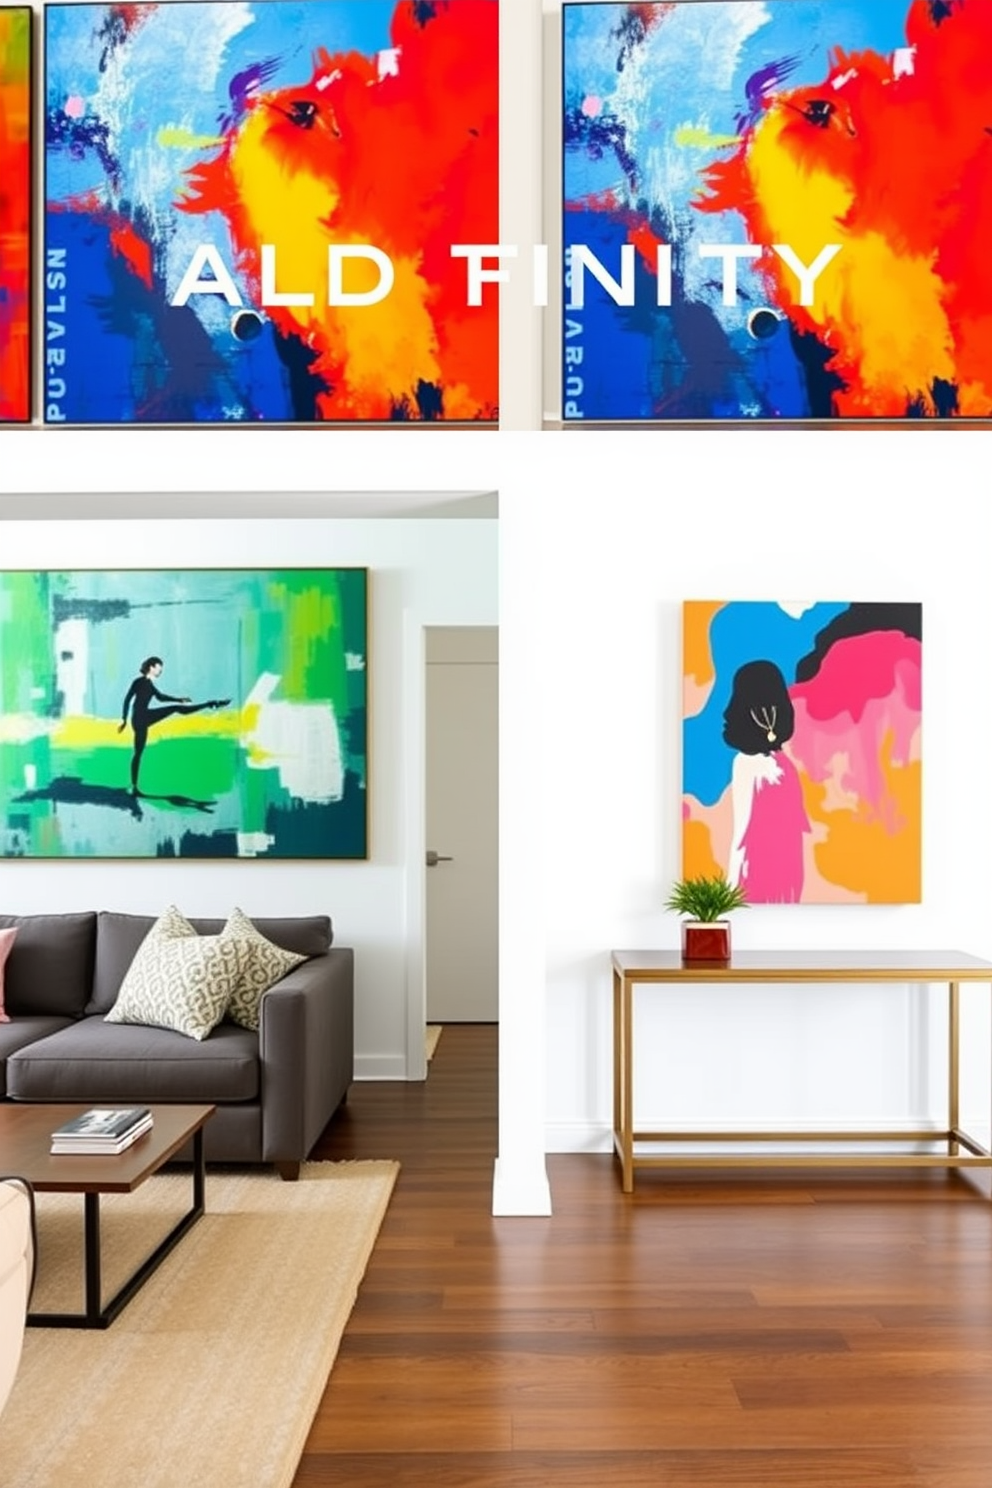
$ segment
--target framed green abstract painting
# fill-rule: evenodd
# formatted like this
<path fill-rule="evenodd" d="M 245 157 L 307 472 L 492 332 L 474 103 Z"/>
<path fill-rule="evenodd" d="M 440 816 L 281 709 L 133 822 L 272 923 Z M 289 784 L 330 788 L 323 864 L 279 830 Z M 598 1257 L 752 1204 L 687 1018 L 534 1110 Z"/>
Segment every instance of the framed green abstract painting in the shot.
<path fill-rule="evenodd" d="M 274 569 L 0 572 L 0 777 L 3 857 L 132 858 L 364 859 L 367 855 L 367 569 Z"/>

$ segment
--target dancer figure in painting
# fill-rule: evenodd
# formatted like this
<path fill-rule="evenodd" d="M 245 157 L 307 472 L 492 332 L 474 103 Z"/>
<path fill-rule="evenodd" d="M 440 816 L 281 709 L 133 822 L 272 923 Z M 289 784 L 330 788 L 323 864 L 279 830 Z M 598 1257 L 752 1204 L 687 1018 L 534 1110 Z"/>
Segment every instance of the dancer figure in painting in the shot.
<path fill-rule="evenodd" d="M 123 732 L 127 725 L 129 709 L 134 737 L 134 744 L 130 770 L 132 793 L 137 795 L 141 758 L 147 742 L 149 728 L 171 716 L 192 714 L 204 710 L 221 708 L 230 703 L 230 699 L 217 699 L 194 704 L 189 697 L 174 697 L 161 693 L 154 684 L 164 668 L 161 657 L 151 656 L 142 663 L 138 675 L 131 684 L 123 701 L 122 719 L 117 732 Z M 153 699 L 167 706 L 151 707 Z"/>
<path fill-rule="evenodd" d="M 804 834 L 811 831 L 796 767 L 783 748 L 794 732 L 796 715 L 780 668 L 770 661 L 758 660 L 743 664 L 735 673 L 730 700 L 724 714 L 723 739 L 736 752 L 732 769 L 733 832 L 727 875 L 728 881 L 743 888 L 750 903 L 799 902 L 804 880 Z"/>

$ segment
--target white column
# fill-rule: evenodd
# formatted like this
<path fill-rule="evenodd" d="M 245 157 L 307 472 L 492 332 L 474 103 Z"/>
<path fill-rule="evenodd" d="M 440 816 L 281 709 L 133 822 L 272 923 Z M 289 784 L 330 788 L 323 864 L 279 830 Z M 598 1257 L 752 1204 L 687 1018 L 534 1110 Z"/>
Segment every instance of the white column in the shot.
<path fill-rule="evenodd" d="M 533 516 L 540 493 L 538 480 L 531 482 L 511 475 L 512 489 L 500 489 L 500 712 L 499 735 L 500 780 L 499 1147 L 494 1176 L 493 1211 L 495 1215 L 550 1215 L 551 1199 L 545 1164 L 546 1094 L 546 992 L 543 869 L 544 827 L 541 788 L 544 729 L 542 714 L 543 649 L 541 639 L 542 562 Z M 515 447 L 511 462 L 518 473 L 526 457 L 521 445 L 541 441 L 548 435 L 510 435 Z"/>
<path fill-rule="evenodd" d="M 510 280 L 500 286 L 500 429 L 505 430 L 535 430 L 541 427 L 543 311 L 534 301 L 533 248 L 543 243 L 542 202 L 542 17 L 540 0 L 500 0 L 500 243 L 517 247 L 517 257 L 502 261 Z"/>

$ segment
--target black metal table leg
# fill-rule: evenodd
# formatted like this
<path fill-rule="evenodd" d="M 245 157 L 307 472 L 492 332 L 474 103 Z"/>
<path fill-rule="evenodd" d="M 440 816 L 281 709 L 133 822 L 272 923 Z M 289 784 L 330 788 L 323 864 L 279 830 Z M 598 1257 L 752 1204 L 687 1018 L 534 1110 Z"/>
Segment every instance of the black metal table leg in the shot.
<path fill-rule="evenodd" d="M 100 1224 L 99 1194 L 87 1192 L 84 1196 L 84 1259 L 85 1281 L 85 1316 L 88 1327 L 100 1327 L 102 1281 L 101 1276 Z"/>
<path fill-rule="evenodd" d="M 84 1194 L 84 1237 L 85 1311 L 78 1313 L 28 1313 L 27 1325 L 44 1327 L 107 1328 L 202 1214 L 205 1208 L 205 1167 L 203 1133 L 202 1127 L 195 1132 L 193 1142 L 192 1204 L 151 1255 L 147 1257 L 105 1306 L 101 1307 L 101 1258 L 99 1193 Z"/>

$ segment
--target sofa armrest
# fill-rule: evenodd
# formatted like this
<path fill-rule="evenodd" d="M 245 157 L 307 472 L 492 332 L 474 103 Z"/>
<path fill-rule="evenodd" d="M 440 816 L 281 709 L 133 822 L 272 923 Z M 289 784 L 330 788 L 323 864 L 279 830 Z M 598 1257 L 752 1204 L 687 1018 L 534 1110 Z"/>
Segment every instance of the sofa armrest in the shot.
<path fill-rule="evenodd" d="M 351 948 L 332 946 L 327 953 L 302 963 L 267 991 L 262 998 L 259 1039 L 262 1118 L 262 1159 L 268 1162 L 304 1160 L 346 1094 L 354 1073 L 354 953 Z"/>

